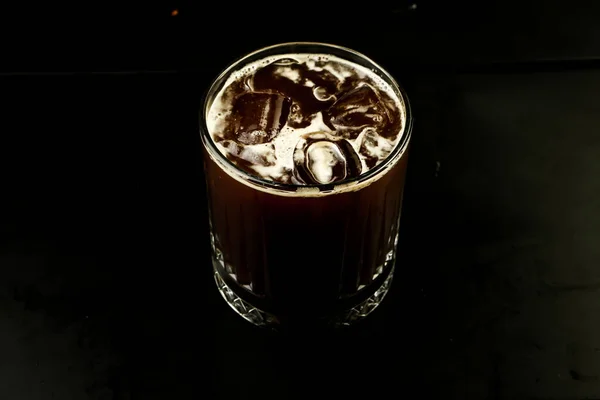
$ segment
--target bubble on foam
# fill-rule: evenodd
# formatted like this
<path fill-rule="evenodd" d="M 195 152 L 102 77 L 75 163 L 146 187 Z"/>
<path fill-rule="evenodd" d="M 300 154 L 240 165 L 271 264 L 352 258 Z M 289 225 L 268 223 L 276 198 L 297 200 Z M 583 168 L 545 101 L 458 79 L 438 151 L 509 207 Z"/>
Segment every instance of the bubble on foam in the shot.
<path fill-rule="evenodd" d="M 271 63 L 281 66 L 287 66 L 295 64 L 298 64 L 298 61 L 293 58 L 288 57 L 286 58 L 279 58 Z"/>

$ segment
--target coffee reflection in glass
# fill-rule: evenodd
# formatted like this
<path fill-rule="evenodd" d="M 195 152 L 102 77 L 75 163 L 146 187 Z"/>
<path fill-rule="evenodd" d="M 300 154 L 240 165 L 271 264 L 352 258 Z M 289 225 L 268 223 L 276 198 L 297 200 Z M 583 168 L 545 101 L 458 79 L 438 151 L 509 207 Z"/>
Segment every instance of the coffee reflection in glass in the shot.
<path fill-rule="evenodd" d="M 224 299 L 238 314 L 255 325 L 272 327 L 325 325 L 346 326 L 364 318 L 378 306 L 389 289 L 394 271 L 403 191 L 412 121 L 407 96 L 392 77 L 367 57 L 350 49 L 319 43 L 285 43 L 261 49 L 236 61 L 216 79 L 207 93 L 200 118 L 209 209 L 210 237 L 215 281 Z"/>

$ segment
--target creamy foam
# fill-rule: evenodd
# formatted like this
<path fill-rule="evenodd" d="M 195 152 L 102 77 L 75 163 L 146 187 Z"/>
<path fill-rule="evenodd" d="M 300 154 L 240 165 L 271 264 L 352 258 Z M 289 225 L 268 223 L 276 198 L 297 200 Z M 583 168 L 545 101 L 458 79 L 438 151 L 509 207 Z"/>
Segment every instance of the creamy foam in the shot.
<path fill-rule="evenodd" d="M 231 74 L 215 97 L 207 113 L 206 119 L 209 132 L 219 151 L 243 169 L 260 178 L 280 183 L 307 184 L 322 184 L 337 183 L 336 190 L 345 187 L 344 180 L 363 174 L 386 159 L 399 142 L 403 134 L 406 118 L 406 110 L 403 101 L 381 77 L 369 69 L 341 58 L 323 54 L 283 54 L 262 59 L 246 65 Z M 244 133 L 244 137 L 232 137 L 226 133 L 229 121 L 235 117 L 234 103 L 240 94 L 251 92 L 253 88 L 253 76 L 268 65 L 276 79 L 283 79 L 311 90 L 315 100 L 333 104 L 333 111 L 318 111 L 308 116 L 299 111 L 293 95 L 289 96 L 292 102 L 285 124 L 279 128 L 275 134 L 267 129 L 258 129 L 272 122 L 272 110 L 278 111 L 277 107 L 283 108 L 280 99 L 268 99 L 267 107 L 257 112 L 255 124 L 258 128 Z M 323 74 L 337 79 L 336 86 L 345 90 L 336 91 L 315 83 L 316 79 L 304 76 L 295 67 L 299 64 L 305 66 L 309 72 Z M 380 126 L 392 126 L 395 132 L 383 134 Z M 353 98 L 368 100 L 366 104 L 353 104 Z M 373 119 L 370 125 L 361 125 L 367 117 Z M 313 190 L 298 190 L 303 195 L 311 194 Z M 381 120 L 388 119 L 396 125 L 391 125 Z"/>

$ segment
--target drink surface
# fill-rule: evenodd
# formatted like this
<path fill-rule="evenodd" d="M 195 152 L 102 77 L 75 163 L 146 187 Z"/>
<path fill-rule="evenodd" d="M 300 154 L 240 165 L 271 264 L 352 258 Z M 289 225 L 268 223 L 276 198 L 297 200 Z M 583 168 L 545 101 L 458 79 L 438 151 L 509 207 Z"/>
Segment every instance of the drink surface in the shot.
<path fill-rule="evenodd" d="M 385 160 L 399 143 L 404 131 L 406 111 L 403 101 L 385 81 L 374 72 L 355 63 L 331 55 L 302 53 L 273 56 L 247 64 L 230 75 L 210 106 L 206 119 L 210 135 L 220 152 L 241 169 L 259 178 L 279 183 L 300 185 L 333 184 L 360 176 Z"/>

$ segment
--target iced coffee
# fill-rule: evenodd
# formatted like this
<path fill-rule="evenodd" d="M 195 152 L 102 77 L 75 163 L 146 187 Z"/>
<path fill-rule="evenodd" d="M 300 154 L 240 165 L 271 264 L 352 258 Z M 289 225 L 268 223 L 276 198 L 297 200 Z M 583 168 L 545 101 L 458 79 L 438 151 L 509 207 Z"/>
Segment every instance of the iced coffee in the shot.
<path fill-rule="evenodd" d="M 201 116 L 201 129 L 208 196 L 213 268 L 218 287 L 226 301 L 243 317 L 256 325 L 321 324 L 348 325 L 368 315 L 381 301 L 389 288 L 394 270 L 411 123 L 408 100 L 393 78 L 371 60 L 351 50 L 331 45 L 308 43 L 291 43 L 262 49 L 237 61 L 219 76 L 208 92 Z"/>

